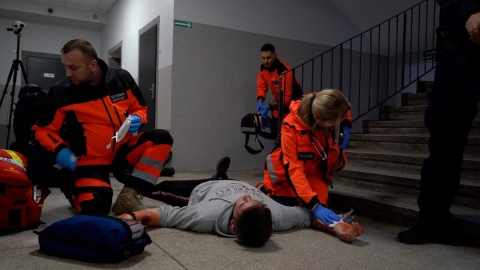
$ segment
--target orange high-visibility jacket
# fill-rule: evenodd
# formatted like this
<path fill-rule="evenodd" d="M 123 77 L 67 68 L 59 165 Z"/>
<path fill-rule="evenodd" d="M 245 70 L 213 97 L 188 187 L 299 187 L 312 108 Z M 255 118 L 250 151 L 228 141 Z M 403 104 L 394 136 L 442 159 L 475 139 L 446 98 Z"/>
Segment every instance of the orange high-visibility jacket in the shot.
<path fill-rule="evenodd" d="M 277 149 L 267 156 L 266 161 L 264 175 L 264 185 L 266 190 L 272 195 L 284 197 L 295 197 L 299 198 L 302 205 L 308 208 L 312 208 L 317 202 L 327 206 L 328 192 L 328 186 L 335 173 L 345 167 L 347 163 L 347 159 L 345 153 L 335 144 L 332 129 L 327 128 L 321 132 L 312 133 L 298 116 L 298 110 L 301 100 L 296 100 L 291 103 L 290 112 L 284 119 L 281 129 L 281 147 Z M 326 161 L 321 159 L 320 153 L 323 155 L 322 146 L 327 157 Z M 351 113 L 349 112 L 345 121 L 352 122 Z"/>
<path fill-rule="evenodd" d="M 258 72 L 257 81 L 257 100 L 261 99 L 265 100 L 269 87 L 273 96 L 274 100 L 278 102 L 278 95 L 279 87 L 278 83 L 279 79 L 279 75 L 286 71 L 291 70 L 290 66 L 284 62 L 276 58 L 273 64 L 267 69 L 262 63 Z M 293 73 L 289 72 L 284 76 L 282 78 L 282 90 L 284 93 L 285 99 L 283 103 L 284 108 L 288 109 L 292 99 L 292 87 Z M 278 117 L 278 113 L 277 108 L 271 108 L 274 117 Z M 295 87 L 300 87 L 298 82 L 295 78 Z"/>
<path fill-rule="evenodd" d="M 147 122 L 147 108 L 140 90 L 132 77 L 126 70 L 120 69 L 108 68 L 104 61 L 98 58 L 103 77 L 101 82 L 98 86 L 85 83 L 73 86 L 68 78 L 66 78 L 52 87 L 41 106 L 41 114 L 35 126 L 31 129 L 35 130 L 35 136 L 42 146 L 55 154 L 64 147 L 69 147 L 79 157 L 77 166 L 88 165 L 110 165 L 119 146 L 130 139 L 133 135 L 127 134 L 123 140 L 116 144 L 112 138 L 130 113 L 141 117 L 142 124 Z M 112 148 L 105 147 L 112 142 Z"/>

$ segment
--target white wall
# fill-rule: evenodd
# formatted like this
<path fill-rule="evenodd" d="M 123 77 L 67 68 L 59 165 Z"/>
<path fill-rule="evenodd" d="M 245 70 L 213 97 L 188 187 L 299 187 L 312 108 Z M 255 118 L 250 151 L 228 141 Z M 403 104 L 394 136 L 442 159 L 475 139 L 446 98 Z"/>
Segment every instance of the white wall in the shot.
<path fill-rule="evenodd" d="M 158 67 L 161 68 L 172 64 L 173 13 L 174 0 L 142 0 L 140 6 L 138 1 L 128 0 L 119 0 L 108 13 L 108 23 L 102 30 L 102 42 L 101 57 L 106 59 L 108 50 L 117 44 L 122 40 L 122 65 L 131 73 L 134 78 L 138 78 L 138 59 L 139 31 L 153 20 L 159 17 L 159 44 Z"/>

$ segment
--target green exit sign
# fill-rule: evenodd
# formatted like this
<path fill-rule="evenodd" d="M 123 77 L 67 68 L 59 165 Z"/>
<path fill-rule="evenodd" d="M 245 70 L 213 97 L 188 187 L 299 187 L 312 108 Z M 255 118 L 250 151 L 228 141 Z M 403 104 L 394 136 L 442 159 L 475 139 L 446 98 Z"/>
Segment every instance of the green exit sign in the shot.
<path fill-rule="evenodd" d="M 435 59 L 435 49 L 429 49 L 431 50 L 427 50 L 423 51 L 423 61 L 426 61 Z"/>
<path fill-rule="evenodd" d="M 193 23 L 187 21 L 179 20 L 174 20 L 174 26 L 176 27 L 187 28 L 191 28 L 193 27 Z"/>

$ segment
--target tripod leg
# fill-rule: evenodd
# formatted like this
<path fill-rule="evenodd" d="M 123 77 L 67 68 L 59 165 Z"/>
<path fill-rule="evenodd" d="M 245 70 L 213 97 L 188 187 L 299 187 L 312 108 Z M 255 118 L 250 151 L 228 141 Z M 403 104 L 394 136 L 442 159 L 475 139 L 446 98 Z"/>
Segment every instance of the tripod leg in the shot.
<path fill-rule="evenodd" d="M 0 109 L 3 102 L 4 98 L 7 92 L 8 87 L 12 76 L 13 72 L 15 69 L 16 60 L 13 60 L 13 62 L 8 76 L 7 81 L 5 85 L 2 97 L 0 101 Z"/>
<path fill-rule="evenodd" d="M 26 72 L 22 61 L 20 60 L 18 60 L 18 62 L 20 66 L 22 73 L 24 81 L 26 85 L 28 84 L 28 80 Z"/>
<path fill-rule="evenodd" d="M 7 132 L 6 149 L 9 149 L 9 143 L 11 127 L 13 110 L 13 106 L 14 102 L 15 94 L 16 81 L 17 77 L 18 66 L 21 61 L 17 59 L 18 60 L 15 60 L 13 66 L 12 64 L 12 68 L 14 68 L 13 75 L 13 81 L 11 95 L 10 110 L 9 115 L 7 128 Z"/>

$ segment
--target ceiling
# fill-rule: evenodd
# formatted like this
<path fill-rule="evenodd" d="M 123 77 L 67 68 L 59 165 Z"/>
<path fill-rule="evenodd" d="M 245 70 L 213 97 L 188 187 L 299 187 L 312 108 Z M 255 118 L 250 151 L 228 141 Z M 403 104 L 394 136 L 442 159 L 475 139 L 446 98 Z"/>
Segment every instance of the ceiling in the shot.
<path fill-rule="evenodd" d="M 58 6 L 87 11 L 98 13 L 107 13 L 112 6 L 118 1 L 116 0 L 24 0 L 30 2 L 35 2 L 53 6 Z"/>

